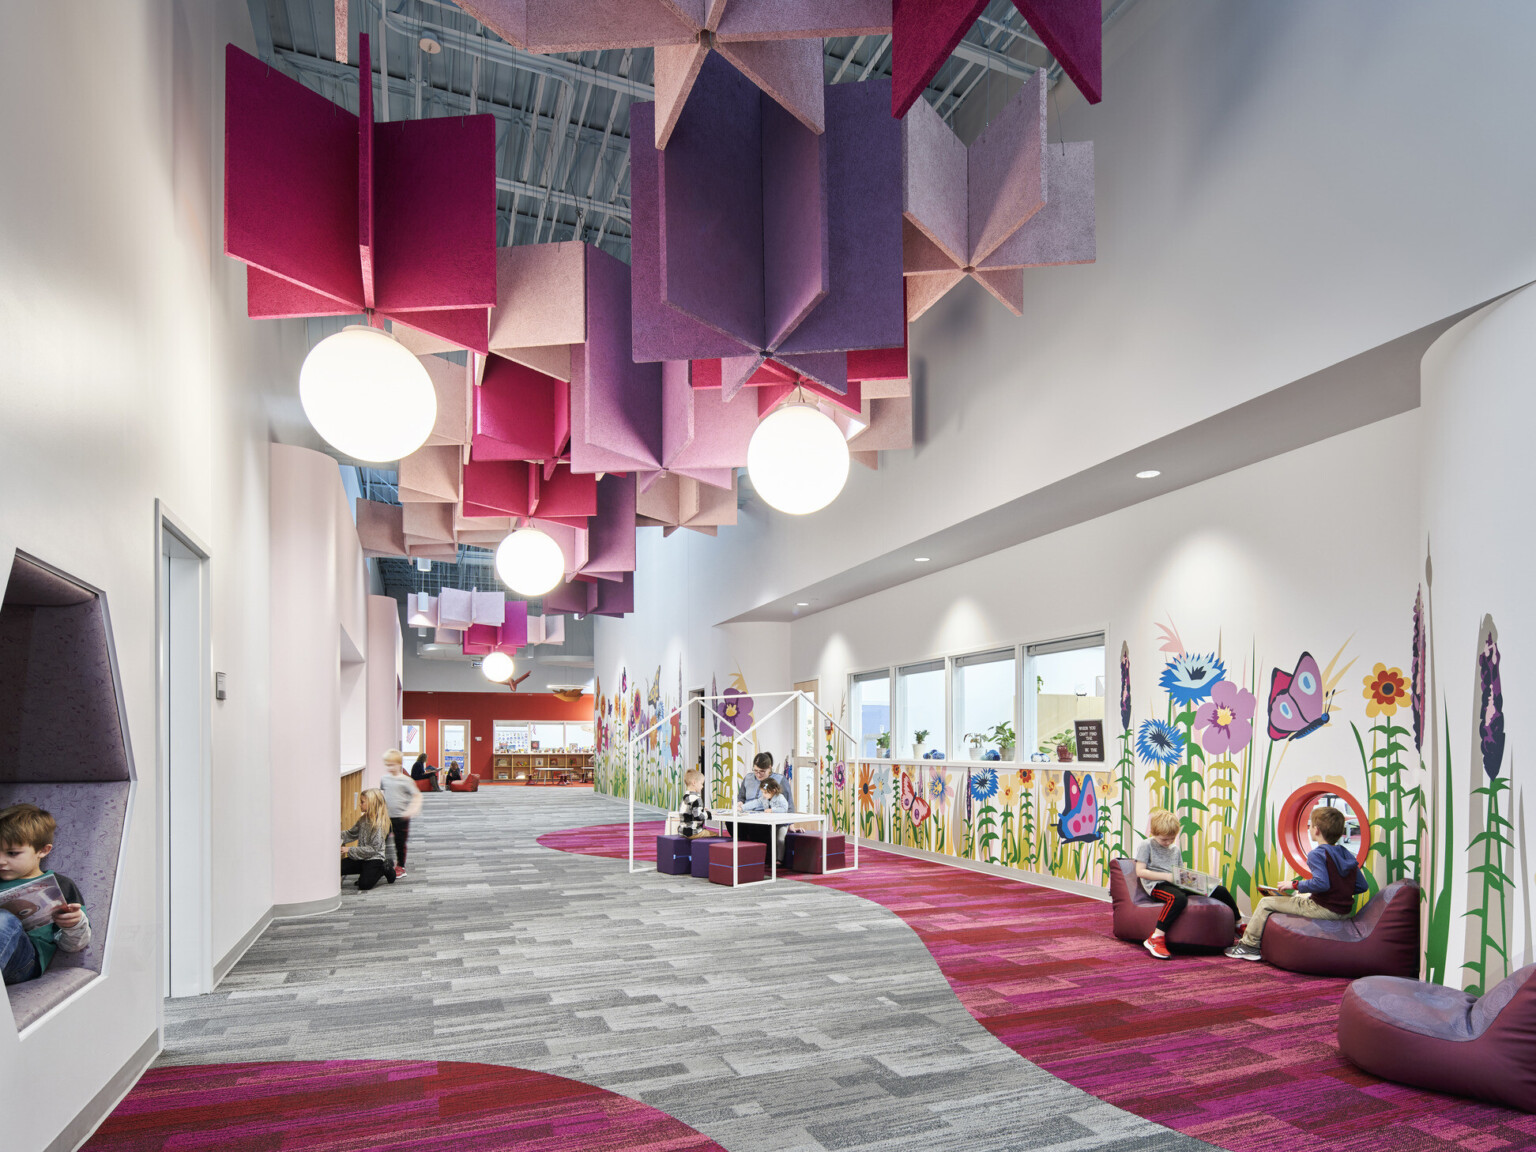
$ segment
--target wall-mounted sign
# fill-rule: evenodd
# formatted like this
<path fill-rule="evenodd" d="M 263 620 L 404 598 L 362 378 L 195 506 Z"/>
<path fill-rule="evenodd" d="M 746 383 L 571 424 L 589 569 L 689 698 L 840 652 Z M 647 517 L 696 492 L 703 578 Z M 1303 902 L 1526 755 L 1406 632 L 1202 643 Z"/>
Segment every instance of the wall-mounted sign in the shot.
<path fill-rule="evenodd" d="M 1076 759 L 1080 762 L 1104 762 L 1103 722 L 1099 720 L 1075 720 L 1074 724 L 1076 749 Z"/>

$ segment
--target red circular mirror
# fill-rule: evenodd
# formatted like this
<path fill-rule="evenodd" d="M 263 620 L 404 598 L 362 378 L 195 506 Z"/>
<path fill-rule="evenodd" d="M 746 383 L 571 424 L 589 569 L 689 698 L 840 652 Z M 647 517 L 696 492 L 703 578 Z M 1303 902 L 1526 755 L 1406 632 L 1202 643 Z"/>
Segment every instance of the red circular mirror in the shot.
<path fill-rule="evenodd" d="M 1347 832 L 1340 845 L 1354 848 L 1356 857 L 1364 868 L 1372 840 L 1372 831 L 1365 807 L 1351 794 L 1335 784 L 1314 781 L 1297 789 L 1284 801 L 1277 823 L 1277 837 L 1283 855 L 1302 878 L 1311 878 L 1305 863 L 1310 846 L 1309 829 L 1311 812 L 1322 800 L 1336 799 L 1344 807 Z M 1357 839 L 1359 843 L 1351 845 L 1351 839 Z"/>

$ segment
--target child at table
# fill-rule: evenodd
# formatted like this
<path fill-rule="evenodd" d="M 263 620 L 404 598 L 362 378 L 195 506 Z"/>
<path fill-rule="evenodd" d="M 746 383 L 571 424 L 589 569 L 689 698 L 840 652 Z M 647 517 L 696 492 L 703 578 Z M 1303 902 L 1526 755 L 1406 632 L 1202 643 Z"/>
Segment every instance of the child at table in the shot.
<path fill-rule="evenodd" d="M 680 818 L 678 834 L 691 839 L 713 835 L 705 826 L 705 822 L 712 815 L 704 803 L 702 793 L 705 781 L 704 773 L 696 768 L 686 771 L 683 781 L 685 788 L 678 814 Z"/>
<path fill-rule="evenodd" d="M 765 812 L 786 813 L 790 811 L 789 803 L 777 778 L 771 776 L 759 783 L 759 794 L 742 806 L 742 812 Z M 780 864 L 785 862 L 785 848 L 788 829 L 788 825 L 781 825 L 776 830 L 776 851 Z"/>

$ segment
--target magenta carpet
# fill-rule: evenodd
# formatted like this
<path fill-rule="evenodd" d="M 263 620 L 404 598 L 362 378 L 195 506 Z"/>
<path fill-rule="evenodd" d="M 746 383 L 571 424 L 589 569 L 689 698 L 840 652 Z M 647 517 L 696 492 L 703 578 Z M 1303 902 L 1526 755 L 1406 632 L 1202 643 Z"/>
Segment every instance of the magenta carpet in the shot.
<path fill-rule="evenodd" d="M 188 1066 L 151 1069 L 85 1146 L 91 1152 L 215 1149 L 225 1152 L 361 1152 L 394 1149 L 517 1152 L 724 1152 L 718 1144 L 663 1113 L 631 1099 L 565 1078 L 520 1069 L 469 1063 L 405 1061 L 322 1061 Z"/>
<path fill-rule="evenodd" d="M 1536 1116 L 1382 1082 L 1356 1069 L 1338 1053 L 1335 1036 L 1338 1003 L 1348 981 L 1292 974 L 1264 965 L 1204 955 L 1157 962 L 1141 948 L 1111 936 L 1109 904 L 1007 879 L 865 849 L 860 870 L 826 877 L 790 875 L 850 892 L 885 906 L 916 930 L 969 1012 L 1011 1049 L 1066 1081 L 1129 1111 L 1234 1152 L 1341 1150 L 1348 1152 L 1536 1152 Z M 607 825 L 545 834 L 538 843 L 561 851 L 623 859 L 627 854 L 627 825 Z M 636 827 L 637 856 L 653 861 L 657 822 Z"/>

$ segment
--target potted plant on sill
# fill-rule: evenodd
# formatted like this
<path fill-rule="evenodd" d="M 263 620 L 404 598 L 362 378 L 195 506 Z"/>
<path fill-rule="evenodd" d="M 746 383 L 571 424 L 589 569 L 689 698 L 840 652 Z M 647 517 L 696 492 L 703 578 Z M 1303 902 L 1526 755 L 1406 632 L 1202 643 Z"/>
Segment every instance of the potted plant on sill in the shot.
<path fill-rule="evenodd" d="M 1066 729 L 1049 738 L 1041 744 L 1040 751 L 1048 756 L 1053 754 L 1058 762 L 1072 762 L 1075 758 L 1075 735 L 1072 730 Z"/>
<path fill-rule="evenodd" d="M 1010 722 L 1003 722 L 993 727 L 990 731 L 989 735 L 991 742 L 997 745 L 1002 760 L 1010 762 L 1013 758 L 1013 750 L 1016 740 L 1014 730 Z"/>
<path fill-rule="evenodd" d="M 988 737 L 985 732 L 966 734 L 965 739 L 969 747 L 969 758 L 973 761 L 982 761 L 985 751 L 985 746 Z"/>
<path fill-rule="evenodd" d="M 890 758 L 891 752 L 891 734 L 888 730 L 879 734 L 876 738 L 876 743 L 881 758 Z"/>
<path fill-rule="evenodd" d="M 924 759 L 929 749 L 926 743 L 929 734 L 929 730 L 915 730 L 914 735 L 915 741 L 913 755 L 914 759 Z"/>

